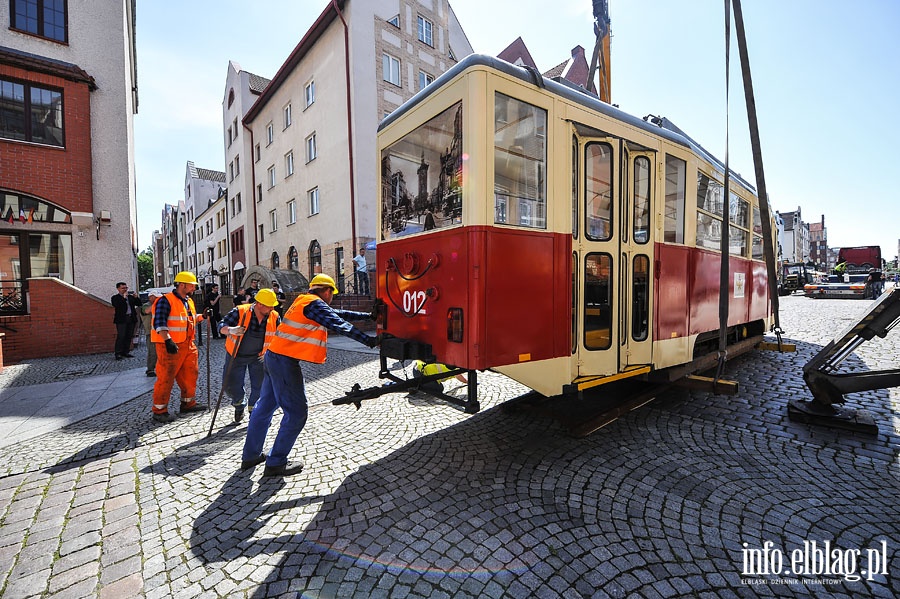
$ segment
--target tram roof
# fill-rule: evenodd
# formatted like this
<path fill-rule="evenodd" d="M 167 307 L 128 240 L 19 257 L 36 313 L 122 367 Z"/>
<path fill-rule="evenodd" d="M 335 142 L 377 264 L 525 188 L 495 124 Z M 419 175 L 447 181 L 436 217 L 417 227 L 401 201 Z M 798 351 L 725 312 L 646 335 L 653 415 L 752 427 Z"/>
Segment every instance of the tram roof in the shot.
<path fill-rule="evenodd" d="M 485 66 L 517 78 L 525 82 L 547 89 L 553 93 L 642 130 L 688 148 L 716 167 L 722 173 L 726 172 L 724 164 L 666 118 L 657 118 L 651 123 L 604 102 L 583 90 L 542 76 L 537 70 L 516 66 L 493 56 L 477 54 L 470 54 L 440 76 L 431 84 L 426 87 L 382 120 L 378 128 L 379 132 L 464 71 L 475 66 Z M 732 179 L 755 195 L 756 188 L 731 169 L 730 174 Z"/>

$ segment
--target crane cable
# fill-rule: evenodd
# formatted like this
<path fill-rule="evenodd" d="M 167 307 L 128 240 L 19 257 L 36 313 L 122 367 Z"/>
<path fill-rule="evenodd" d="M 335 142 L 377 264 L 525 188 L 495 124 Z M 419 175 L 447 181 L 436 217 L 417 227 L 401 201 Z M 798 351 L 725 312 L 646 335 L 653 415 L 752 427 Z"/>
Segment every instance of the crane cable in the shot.
<path fill-rule="evenodd" d="M 730 248 L 730 220 L 731 216 L 729 150 L 729 100 L 730 78 L 729 74 L 730 66 L 730 0 L 724 0 L 725 8 L 725 63 L 726 77 L 725 100 L 726 105 L 725 122 L 724 189 L 722 203 L 722 225 L 720 239 L 721 260 L 720 266 L 719 311 L 719 334 L 717 367 L 713 385 L 717 382 L 723 373 L 727 357 L 727 333 L 730 293 L 730 274 L 729 270 Z"/>
<path fill-rule="evenodd" d="M 775 268 L 774 247 L 768 197 L 765 180 L 757 116 L 749 62 L 745 32 L 740 0 L 733 0 L 736 35 L 741 62 L 743 82 L 754 165 L 761 216 L 764 255 L 766 264 L 769 293 L 774 319 L 773 331 L 777 337 L 780 350 L 783 331 L 780 326 L 779 313 L 779 297 L 777 291 L 777 278 Z"/>

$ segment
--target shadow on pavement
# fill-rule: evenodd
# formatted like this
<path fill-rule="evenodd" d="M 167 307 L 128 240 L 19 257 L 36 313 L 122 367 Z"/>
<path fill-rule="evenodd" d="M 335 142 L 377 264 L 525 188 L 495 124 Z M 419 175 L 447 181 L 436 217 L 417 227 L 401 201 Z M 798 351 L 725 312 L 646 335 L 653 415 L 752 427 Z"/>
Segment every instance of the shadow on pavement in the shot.
<path fill-rule="evenodd" d="M 583 439 L 570 439 L 553 422 L 494 408 L 413 441 L 348 475 L 332 495 L 264 505 L 272 490 L 264 482 L 247 503 L 253 485 L 250 477 L 232 476 L 217 499 L 194 523 L 190 550 L 207 563 L 226 561 L 246 551 L 283 556 L 252 596 L 261 598 L 286 592 L 290 583 L 324 597 L 367 594 L 399 585 L 418 594 L 558 594 L 570 589 L 588 596 L 600 590 L 612 596 L 655 594 L 655 582 L 663 580 L 680 592 L 741 587 L 742 549 L 773 541 L 787 552 L 809 540 L 830 540 L 839 547 L 866 549 L 880 539 L 895 539 L 900 533 L 895 435 L 891 429 L 889 392 L 867 392 L 861 402 L 878 414 L 882 432 L 877 439 L 818 432 L 787 421 L 786 404 L 803 385 L 797 362 L 816 347 L 799 343 L 797 357 L 770 356 L 758 352 L 730 364 L 745 386 L 737 397 L 720 397 L 701 392 L 674 391 Z M 319 511 L 301 533 L 255 538 L 276 511 L 321 500 Z M 882 578 L 840 583 L 848 594 L 898 591 L 896 580 Z M 795 369 L 782 375 L 780 388 L 763 389 L 774 367 Z M 891 561 L 892 572 L 900 565 L 898 555 Z"/>

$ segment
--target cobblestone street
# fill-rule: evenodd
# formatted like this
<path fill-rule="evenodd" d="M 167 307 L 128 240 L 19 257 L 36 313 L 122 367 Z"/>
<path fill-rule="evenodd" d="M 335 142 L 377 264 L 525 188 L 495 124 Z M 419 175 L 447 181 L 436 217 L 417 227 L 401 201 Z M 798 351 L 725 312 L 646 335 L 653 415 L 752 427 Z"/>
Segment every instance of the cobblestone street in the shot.
<path fill-rule="evenodd" d="M 672 390 L 587 437 L 575 440 L 554 420 L 501 407 L 529 390 L 495 373 L 478 374 L 481 413 L 473 415 L 422 394 L 396 394 L 365 402 L 361 410 L 329 403 L 358 382 L 362 387 L 377 385 L 377 358 L 371 354 L 331 349 L 326 365 L 304 365 L 311 407 L 309 420 L 293 451 L 307 465 L 301 474 L 282 480 L 262 479 L 262 466 L 244 473 L 238 469 L 247 421 L 235 426 L 227 400 L 218 414 L 215 433 L 209 438 L 211 412 L 181 417 L 171 424 L 151 423 L 149 393 L 64 428 L 0 450 L 0 595 L 9 599 L 32 597 L 467 597 L 767 597 L 772 596 L 897 597 L 900 593 L 900 479 L 898 475 L 900 388 L 853 394 L 847 403 L 872 412 L 879 429 L 877 437 L 812 427 L 787 420 L 787 400 L 811 397 L 802 379 L 802 365 L 870 305 L 869 301 L 815 300 L 793 295 L 782 299 L 782 327 L 797 353 L 751 352 L 728 363 L 726 376 L 741 385 L 736 396 Z M 747 576 L 744 572 L 750 551 L 770 547 L 765 562 L 791 568 L 792 552 L 827 543 L 846 557 L 857 548 L 859 558 L 801 576 Z M 846 364 L 856 369 L 900 368 L 900 346 L 895 333 L 862 345 Z M 210 349 L 211 375 L 207 386 L 206 347 L 201 348 L 199 399 L 217 398 L 224 347 L 216 340 Z M 32 368 L 0 376 L 3 387 L 53 381 L 65 367 L 47 360 L 43 374 Z M 94 356 L 96 373 L 111 368 L 110 356 Z M 278 427 L 275 417 L 266 449 Z"/>

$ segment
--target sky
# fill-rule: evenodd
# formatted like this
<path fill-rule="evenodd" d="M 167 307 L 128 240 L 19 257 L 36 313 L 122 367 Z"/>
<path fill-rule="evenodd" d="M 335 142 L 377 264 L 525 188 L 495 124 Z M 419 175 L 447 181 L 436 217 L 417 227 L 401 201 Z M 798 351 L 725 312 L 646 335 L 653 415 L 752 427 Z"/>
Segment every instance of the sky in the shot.
<path fill-rule="evenodd" d="M 900 96 L 900 3 L 893 0 L 744 0 L 743 11 L 759 126 L 766 185 L 773 209 L 784 212 L 800 209 L 805 222 L 825 222 L 830 246 L 880 245 L 885 259 L 896 257 L 900 230 L 900 188 L 893 177 L 900 171 L 894 142 L 900 137 L 900 121 L 892 116 Z M 160 228 L 163 205 L 182 201 L 187 160 L 202 168 L 225 171 L 221 105 L 229 59 L 256 75 L 271 78 L 329 0 L 194 0 L 187 2 L 158 0 L 137 3 L 139 113 L 134 117 L 139 236 L 140 248 L 149 247 L 152 232 Z M 736 41 L 731 44 L 730 100 L 726 102 L 724 0 L 609 0 L 612 35 L 612 103 L 635 116 L 664 115 L 721 160 L 725 158 L 727 121 L 729 164 L 748 181 L 756 184 Z M 592 0 L 451 0 L 451 5 L 476 53 L 496 55 L 520 35 L 542 72 L 566 60 L 575 45 L 593 50 Z"/>

